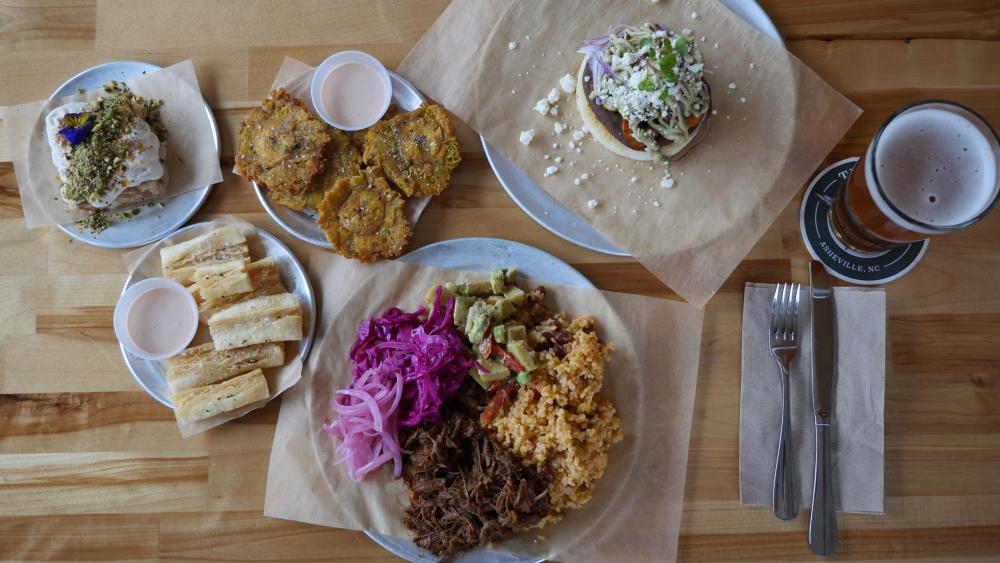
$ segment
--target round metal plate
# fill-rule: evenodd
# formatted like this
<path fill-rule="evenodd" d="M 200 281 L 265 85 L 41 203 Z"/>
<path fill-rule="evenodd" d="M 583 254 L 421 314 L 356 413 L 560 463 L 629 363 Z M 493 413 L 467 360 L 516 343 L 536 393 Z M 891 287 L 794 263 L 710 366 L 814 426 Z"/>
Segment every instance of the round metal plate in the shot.
<path fill-rule="evenodd" d="M 514 266 L 525 277 L 540 281 L 575 286 L 593 288 L 593 284 L 577 270 L 553 255 L 524 244 L 500 239 L 486 238 L 463 238 L 443 241 L 426 246 L 403 256 L 398 260 L 432 267 L 486 273 L 497 267 Z M 376 543 L 396 555 L 409 561 L 435 561 L 435 557 L 428 552 L 419 548 L 408 539 L 366 532 Z M 478 549 L 458 555 L 450 561 L 456 563 L 535 563 L 543 560 L 483 549 Z"/>
<path fill-rule="evenodd" d="M 566 208 L 533 181 L 530 177 L 493 147 L 481 136 L 485 154 L 498 180 L 513 201 L 538 224 L 563 239 L 582 247 L 614 256 L 630 256 L 627 252 L 617 247 L 602 234 L 580 217 Z M 754 0 L 722 0 L 723 4 L 740 17 L 780 45 L 785 45 L 776 28 L 761 6 Z"/>
<path fill-rule="evenodd" d="M 299 212 L 270 202 L 267 196 L 267 189 L 253 181 L 253 187 L 259 201 L 270 217 L 289 233 L 297 238 L 313 245 L 328 249 L 333 249 L 324 233 L 316 223 L 317 214 L 313 211 L 307 212 Z M 422 94 L 409 82 L 394 72 L 389 71 L 392 84 L 392 103 L 404 111 L 411 111 L 419 107 L 424 101 Z"/>
<path fill-rule="evenodd" d="M 299 342 L 299 356 L 304 364 L 312 347 L 316 313 L 315 299 L 308 276 L 302 265 L 290 250 L 275 236 L 262 229 L 256 228 L 258 239 L 266 254 L 277 262 L 281 278 L 290 293 L 295 294 L 301 304 L 303 315 L 303 340 Z M 155 399 L 169 408 L 173 408 L 165 378 L 165 370 L 162 362 L 145 360 L 131 354 L 120 343 L 120 347 L 126 365 L 140 386 Z M 122 293 L 137 282 L 131 274 L 125 282 Z M 197 222 L 174 233 L 181 234 L 202 224 Z M 202 326 L 199 331 L 204 330 Z"/>
<path fill-rule="evenodd" d="M 164 208 L 140 207 L 140 213 L 127 221 L 119 221 L 97 234 L 81 229 L 75 224 L 57 225 L 61 230 L 72 237 L 85 243 L 104 248 L 128 248 L 141 246 L 164 238 L 189 220 L 207 199 L 211 189 L 210 185 L 164 200 Z M 111 80 L 123 82 L 142 74 L 161 70 L 161 66 L 139 61 L 115 61 L 92 67 L 69 79 L 52 94 L 49 99 L 72 95 L 77 89 L 90 90 L 99 88 Z M 205 116 L 211 123 L 216 151 L 220 149 L 220 137 L 213 113 L 206 102 L 205 107 Z"/>

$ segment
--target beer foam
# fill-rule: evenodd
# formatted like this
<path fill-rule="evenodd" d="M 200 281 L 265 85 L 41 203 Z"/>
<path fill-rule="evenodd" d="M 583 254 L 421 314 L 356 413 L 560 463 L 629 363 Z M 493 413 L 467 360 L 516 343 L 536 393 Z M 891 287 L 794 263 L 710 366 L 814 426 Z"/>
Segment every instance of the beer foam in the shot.
<path fill-rule="evenodd" d="M 912 219 L 937 227 L 946 227 L 960 225 L 974 219 L 985 210 L 996 197 L 999 189 L 997 163 L 1000 152 L 995 136 L 983 122 L 961 108 L 946 104 L 926 104 L 900 114 L 885 127 L 874 150 L 878 180 L 886 198 L 903 214 Z M 874 199 L 889 217 L 898 217 L 875 192 L 870 163 L 874 147 L 869 147 L 866 163 L 867 180 Z"/>

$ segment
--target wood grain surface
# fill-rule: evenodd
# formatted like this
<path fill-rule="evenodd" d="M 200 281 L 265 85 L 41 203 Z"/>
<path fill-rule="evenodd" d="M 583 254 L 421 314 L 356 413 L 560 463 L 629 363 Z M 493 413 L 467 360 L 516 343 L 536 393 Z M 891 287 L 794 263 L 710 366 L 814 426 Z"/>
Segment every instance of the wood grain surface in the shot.
<path fill-rule="evenodd" d="M 8 147 L 0 141 L 0 559 L 71 560 L 153 559 L 390 561 L 395 559 L 361 534 L 266 518 L 262 515 L 264 483 L 279 402 L 235 422 L 185 441 L 180 438 L 170 413 L 139 389 L 123 364 L 111 326 L 112 311 L 126 274 L 118 251 L 98 249 L 75 242 L 56 229 L 25 230 Z M 840 559 L 997 560 L 1000 550 L 1000 212 L 972 228 L 934 241 L 915 271 L 888 286 L 890 359 L 886 389 L 886 517 L 841 515 Z M 366 49 L 393 68 L 447 4 L 446 0 L 235 1 L 5 0 L 0 1 L 0 105 L 43 99 L 69 76 L 94 64 L 116 59 L 138 59 L 165 65 L 191 57 L 223 133 L 223 170 L 231 170 L 235 132 L 242 115 L 263 97 L 284 55 L 315 64 L 336 49 Z M 1000 2 L 993 0 L 766 0 L 761 1 L 795 54 L 866 111 L 823 165 L 862 152 L 878 124 L 896 107 L 919 98 L 940 97 L 967 103 L 1000 126 Z M 788 206 L 707 307 L 679 555 L 685 561 L 814 560 L 805 542 L 806 518 L 782 524 L 766 510 L 740 507 L 738 485 L 739 360 L 742 289 L 745 282 L 805 281 L 808 256 L 798 233 L 798 198 Z M 582 271 L 601 288 L 670 298 L 674 295 L 634 261 L 589 252 L 553 236 L 517 208 L 495 180 L 472 130 L 460 128 L 464 160 L 446 194 L 434 199 L 417 228 L 415 246 L 466 235 L 514 239 L 554 253 Z M 195 220 L 232 212 L 275 233 L 297 253 L 307 249 L 267 218 L 244 180 L 227 173 Z"/>

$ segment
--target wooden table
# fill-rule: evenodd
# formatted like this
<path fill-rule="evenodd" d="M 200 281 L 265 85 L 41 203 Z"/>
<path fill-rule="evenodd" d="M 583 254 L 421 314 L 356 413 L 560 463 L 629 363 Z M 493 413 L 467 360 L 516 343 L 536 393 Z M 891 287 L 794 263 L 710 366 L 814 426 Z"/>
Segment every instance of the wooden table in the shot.
<path fill-rule="evenodd" d="M 172 415 L 139 389 L 123 364 L 111 326 L 112 310 L 126 274 L 119 253 L 76 243 L 56 229 L 25 230 L 8 148 L 0 142 L 0 437 L 0 559 L 274 559 L 394 560 L 362 534 L 266 518 L 262 515 L 264 483 L 279 401 L 237 422 L 185 441 L 179 437 Z M 866 559 L 1000 557 L 1000 212 L 968 231 L 934 241 L 918 269 L 888 286 L 890 367 L 886 389 L 886 517 L 842 516 L 839 557 Z M 235 131 L 244 112 L 263 98 L 284 55 L 315 64 L 336 49 L 366 49 L 394 67 L 444 7 L 445 1 L 240 2 L 72 0 L 64 2 L 0 2 L 0 105 L 42 99 L 69 76 L 89 66 L 114 59 L 138 59 L 164 65 L 191 57 L 223 133 L 224 169 L 231 170 Z M 989 0 L 885 0 L 858 2 L 823 0 L 767 0 L 763 2 L 794 53 L 866 111 L 824 164 L 861 153 L 879 123 L 897 106 L 917 98 L 944 97 L 969 104 L 1000 126 L 1000 3 Z M 742 292 L 745 281 L 805 280 L 807 254 L 798 235 L 798 198 L 788 206 L 707 307 L 679 555 L 682 560 L 813 560 L 805 542 L 806 518 L 781 524 L 766 510 L 741 507 L 738 489 L 739 356 Z M 447 192 L 434 200 L 416 229 L 415 247 L 439 240 L 473 235 L 509 238 L 534 245 L 569 261 L 602 288 L 667 297 L 673 295 L 635 262 L 589 252 L 554 237 L 519 210 L 498 185 L 471 130 L 461 129 L 464 161 Z M 227 172 L 195 220 L 232 212 L 275 233 L 299 253 L 307 249 L 264 215 L 246 182 Z"/>

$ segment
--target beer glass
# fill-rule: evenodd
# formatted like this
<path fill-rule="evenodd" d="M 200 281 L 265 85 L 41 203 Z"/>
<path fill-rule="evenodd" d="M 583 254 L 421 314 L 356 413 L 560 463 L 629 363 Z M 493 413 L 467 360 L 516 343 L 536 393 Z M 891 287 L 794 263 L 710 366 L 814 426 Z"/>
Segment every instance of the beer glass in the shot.
<path fill-rule="evenodd" d="M 1000 192 L 1000 139 L 988 123 L 976 112 L 958 103 L 941 100 L 925 100 L 908 105 L 898 110 L 883 123 L 830 207 L 829 221 L 834 234 L 846 247 L 861 253 L 875 253 L 941 234 L 966 228 L 987 215 L 996 203 Z"/>

